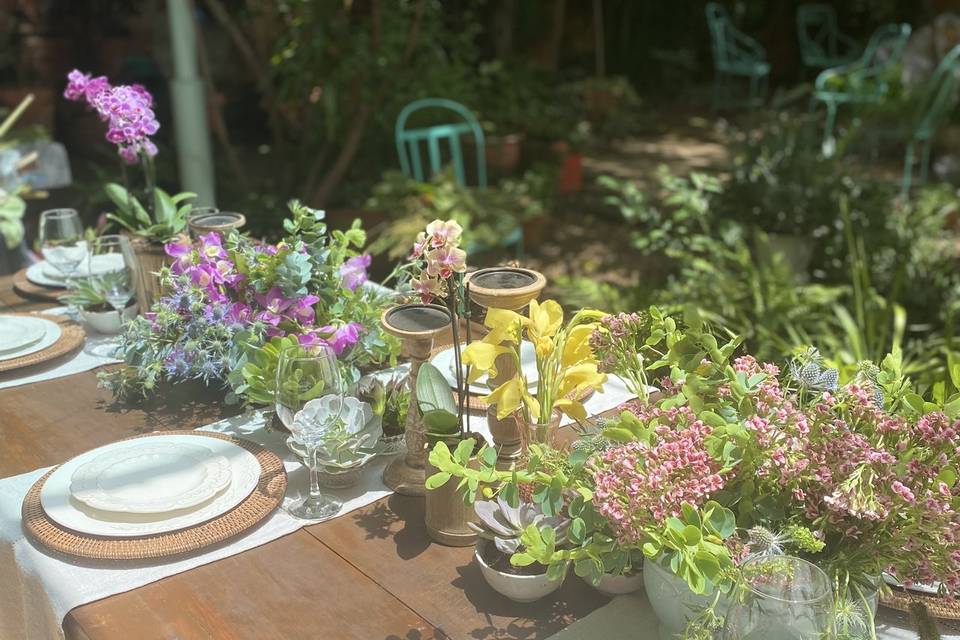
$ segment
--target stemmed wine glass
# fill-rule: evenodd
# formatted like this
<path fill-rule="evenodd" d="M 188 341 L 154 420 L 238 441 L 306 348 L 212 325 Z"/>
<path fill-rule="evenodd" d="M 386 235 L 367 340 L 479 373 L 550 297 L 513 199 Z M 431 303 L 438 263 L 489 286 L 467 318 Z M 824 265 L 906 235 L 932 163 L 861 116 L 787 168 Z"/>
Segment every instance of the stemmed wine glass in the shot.
<path fill-rule="evenodd" d="M 73 209 L 53 209 L 41 212 L 39 232 L 41 251 L 45 260 L 64 276 L 68 281 L 88 258 L 87 242 L 84 238 L 83 226 L 77 211 Z M 70 303 L 67 313 L 72 317 L 76 317 L 76 306 Z"/>
<path fill-rule="evenodd" d="M 90 249 L 90 277 L 97 290 L 101 292 L 109 304 L 117 311 L 122 325 L 124 318 L 124 311 L 136 292 L 137 262 L 129 241 L 126 237 L 119 235 L 104 235 L 94 239 Z"/>
<path fill-rule="evenodd" d="M 830 579 L 820 568 L 800 558 L 780 555 L 750 557 L 741 567 L 741 577 L 735 589 L 731 604 L 726 616 L 722 640 L 825 640 L 833 636 L 833 609 L 834 601 Z"/>
<path fill-rule="evenodd" d="M 280 421 L 293 434 L 293 438 L 306 452 L 303 462 L 309 471 L 310 483 L 309 495 L 286 509 L 297 518 L 319 521 L 334 517 L 342 507 L 341 501 L 321 493 L 318 477 L 318 464 L 317 453 L 325 433 L 335 426 L 340 419 L 344 406 L 345 386 L 339 372 L 336 354 L 328 347 L 324 346 L 314 351 L 306 352 L 298 346 L 291 346 L 280 353 L 277 370 L 275 397 L 275 408 Z"/>

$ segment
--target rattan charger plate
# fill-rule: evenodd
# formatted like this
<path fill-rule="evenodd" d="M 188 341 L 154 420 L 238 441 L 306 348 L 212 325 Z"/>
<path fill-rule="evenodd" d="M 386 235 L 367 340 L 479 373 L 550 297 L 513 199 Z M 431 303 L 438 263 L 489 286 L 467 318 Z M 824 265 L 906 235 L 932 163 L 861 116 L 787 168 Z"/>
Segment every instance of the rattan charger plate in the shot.
<path fill-rule="evenodd" d="M 68 293 L 67 288 L 50 287 L 36 284 L 30 281 L 26 275 L 26 269 L 22 269 L 14 274 L 13 279 L 13 286 L 16 293 L 22 297 L 29 299 L 50 302 L 58 302 L 60 297 Z"/>
<path fill-rule="evenodd" d="M 882 605 L 896 610 L 909 613 L 911 604 L 922 603 L 933 617 L 944 620 L 960 620 L 960 600 L 951 600 L 937 595 L 891 586 L 890 592 L 882 594 L 880 601 Z"/>
<path fill-rule="evenodd" d="M 48 472 L 31 487 L 22 504 L 22 519 L 24 531 L 34 541 L 57 552 L 85 558 L 108 560 L 137 560 L 166 557 L 187 553 L 225 541 L 249 529 L 270 515 L 282 502 L 287 486 L 287 476 L 281 459 L 273 453 L 256 443 L 212 432 L 202 431 L 179 430 L 135 436 L 127 440 L 151 436 L 176 435 L 191 435 L 217 438 L 230 441 L 250 451 L 257 459 L 262 467 L 259 482 L 250 495 L 232 509 L 221 515 L 198 525 L 171 532 L 141 537 L 112 538 L 82 534 L 61 526 L 47 517 L 41 505 L 40 494 L 45 481 L 53 471 Z"/>
<path fill-rule="evenodd" d="M 4 316 L 15 316 L 36 317 L 54 322 L 60 326 L 61 336 L 55 343 L 44 349 L 21 357 L 0 361 L 0 373 L 11 371 L 44 363 L 72 354 L 83 346 L 85 337 L 84 329 L 78 324 L 65 316 L 46 314 L 16 313 L 0 313 Z"/>

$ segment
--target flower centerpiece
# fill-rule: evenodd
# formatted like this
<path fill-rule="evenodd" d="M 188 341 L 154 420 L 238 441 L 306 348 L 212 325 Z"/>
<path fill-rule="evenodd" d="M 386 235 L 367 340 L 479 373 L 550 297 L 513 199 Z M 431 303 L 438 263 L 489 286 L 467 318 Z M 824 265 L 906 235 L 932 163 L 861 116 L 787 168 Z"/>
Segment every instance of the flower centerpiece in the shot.
<path fill-rule="evenodd" d="M 153 96 L 140 84 L 113 86 L 105 76 L 94 77 L 75 69 L 67 75 L 68 82 L 63 95 L 68 100 L 87 103 L 107 126 L 106 141 L 116 145 L 121 164 L 123 185 L 111 181 L 104 186 L 105 194 L 117 209 L 106 217 L 131 235 L 131 243 L 141 265 L 141 280 L 137 295 L 141 309 L 147 309 L 159 293 L 157 279 L 152 276 L 166 261 L 162 245 L 186 229 L 188 215 L 192 207 L 190 201 L 197 195 L 187 192 L 171 195 L 156 186 L 154 158 L 159 151 L 152 138 L 161 127 L 153 109 Z M 139 165 L 145 180 L 139 198 L 129 183 L 127 166 Z"/>
<path fill-rule="evenodd" d="M 380 312 L 390 303 L 386 296 L 364 285 L 366 257 L 358 254 L 366 239 L 358 220 L 350 230 L 328 232 L 321 213 L 294 201 L 289 204 L 292 217 L 283 222 L 288 235 L 276 245 L 262 244 L 235 232 L 224 238 L 215 232 L 202 237 L 194 246 L 184 236 L 166 245 L 165 251 L 174 261 L 159 272 L 166 292 L 149 311 L 129 324 L 121 339 L 125 367 L 101 375 L 104 382 L 122 397 L 153 392 L 160 383 L 196 379 L 230 388 L 230 396 L 254 404 L 272 404 L 278 355 L 286 347 L 295 346 L 305 350 L 324 345 L 332 347 L 352 381 L 358 381 L 360 369 L 392 362 L 399 350 L 396 340 L 381 331 L 378 322 Z"/>
<path fill-rule="evenodd" d="M 581 310 L 564 325 L 563 310 L 555 300 L 541 302 L 530 300 L 527 316 L 505 309 L 489 308 L 483 324 L 490 330 L 483 339 L 468 345 L 464 351 L 464 363 L 471 367 L 467 382 L 473 383 L 484 374 L 493 379 L 497 374 L 496 362 L 498 355 L 507 354 L 515 361 L 516 374 L 480 398 L 485 402 L 496 407 L 499 420 L 518 413 L 522 436 L 532 441 L 544 442 L 549 435 L 552 421 L 559 422 L 560 412 L 578 421 L 586 419 L 586 412 L 581 401 L 584 392 L 601 389 L 607 377 L 597 369 L 599 364 L 589 342 L 603 313 L 591 310 Z M 522 344 L 525 339 L 534 345 L 538 377 L 535 391 L 531 392 L 531 384 L 521 366 Z"/>
<path fill-rule="evenodd" d="M 512 564 L 572 565 L 577 573 L 598 581 L 607 567 L 607 554 L 640 551 L 648 561 L 644 573 L 648 593 L 666 631 L 707 638 L 722 625 L 726 595 L 746 559 L 760 554 L 795 554 L 821 566 L 834 581 L 838 627 L 849 637 L 875 637 L 873 617 L 882 572 L 903 584 L 933 584 L 946 594 L 960 588 L 960 545 L 954 458 L 960 441 L 960 394 L 949 394 L 945 380 L 925 398 L 903 374 L 898 353 L 878 364 L 862 363 L 856 376 L 842 384 L 814 350 L 802 353 L 786 369 L 743 355 L 735 357 L 740 338 L 721 343 L 695 315 L 681 322 L 651 308 L 646 343 L 663 356 L 645 365 L 649 375 L 662 374 L 660 398 L 633 401 L 599 433 L 586 435 L 567 453 L 540 444 L 532 447 L 526 469 L 503 473 L 490 464 L 469 469 L 439 447 L 431 453 L 431 461 L 439 470 L 516 504 L 526 495 L 548 515 L 562 514 L 570 519 L 565 545 L 556 545 L 554 534 L 532 526 L 521 537 L 524 549 L 511 557 Z M 952 383 L 960 383 L 960 366 Z"/>

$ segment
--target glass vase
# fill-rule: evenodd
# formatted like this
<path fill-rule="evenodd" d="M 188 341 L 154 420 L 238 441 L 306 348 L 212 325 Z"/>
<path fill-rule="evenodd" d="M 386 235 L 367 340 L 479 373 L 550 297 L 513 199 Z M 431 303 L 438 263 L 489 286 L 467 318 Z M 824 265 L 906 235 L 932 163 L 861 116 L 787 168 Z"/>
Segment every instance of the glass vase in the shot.
<path fill-rule="evenodd" d="M 538 420 L 528 422 L 518 413 L 517 418 L 517 424 L 520 436 L 522 451 L 526 452 L 531 444 L 536 444 L 559 448 L 560 440 L 558 436 L 558 432 L 561 416 L 560 411 L 555 411 L 548 416 L 543 416 Z"/>
<path fill-rule="evenodd" d="M 722 640 L 827 640 L 833 635 L 834 603 L 830 578 L 820 568 L 802 559 L 789 556 L 758 556 L 748 560 L 741 566 L 741 576 L 737 584 L 726 618 L 722 636 Z"/>

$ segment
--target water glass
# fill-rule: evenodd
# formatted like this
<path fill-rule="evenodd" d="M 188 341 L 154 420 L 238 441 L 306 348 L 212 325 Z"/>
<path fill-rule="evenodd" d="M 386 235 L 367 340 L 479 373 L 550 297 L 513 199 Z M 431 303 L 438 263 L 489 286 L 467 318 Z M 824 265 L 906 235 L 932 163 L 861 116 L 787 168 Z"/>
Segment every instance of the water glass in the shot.
<path fill-rule="evenodd" d="M 339 372 L 336 354 L 328 347 L 322 347 L 315 351 L 306 352 L 297 345 L 284 350 L 280 353 L 277 370 L 275 397 L 275 407 L 277 416 L 306 454 L 302 459 L 309 472 L 310 482 L 309 495 L 287 508 L 288 512 L 299 518 L 316 521 L 332 518 L 341 510 L 342 502 L 330 496 L 322 494 L 319 486 L 317 453 L 323 434 L 339 421 L 344 405 L 345 386 Z M 302 412 L 309 401 L 322 400 L 326 411 L 320 412 L 313 410 Z"/>
<path fill-rule="evenodd" d="M 136 293 L 137 260 L 129 241 L 126 237 L 119 235 L 103 235 L 92 241 L 90 249 L 90 276 L 95 288 L 118 313 L 122 323 L 124 311 Z"/>
<path fill-rule="evenodd" d="M 722 640 L 827 640 L 833 636 L 833 619 L 834 603 L 830 579 L 820 568 L 802 559 L 789 556 L 757 556 L 746 561 L 741 568 L 741 576 L 736 587 L 726 616 Z"/>

